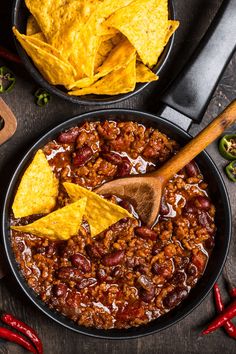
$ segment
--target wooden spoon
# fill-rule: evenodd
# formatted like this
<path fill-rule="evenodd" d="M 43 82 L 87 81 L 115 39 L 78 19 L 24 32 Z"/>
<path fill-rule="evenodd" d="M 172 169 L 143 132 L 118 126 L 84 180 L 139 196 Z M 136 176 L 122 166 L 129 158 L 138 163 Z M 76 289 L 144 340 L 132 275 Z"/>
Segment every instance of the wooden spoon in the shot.
<path fill-rule="evenodd" d="M 139 176 L 132 176 L 115 180 L 104 184 L 95 190 L 95 192 L 103 195 L 112 194 L 122 198 L 125 198 L 132 203 L 143 222 L 149 226 L 153 225 L 159 213 L 161 199 L 164 187 L 169 180 L 211 143 L 222 134 L 224 130 L 232 124 L 236 119 L 236 99 L 216 118 L 201 132 L 186 145 L 174 156 L 169 160 L 160 168 L 156 171 L 151 173 Z"/>
<path fill-rule="evenodd" d="M 2 129 L 0 131 L 0 145 L 7 141 L 15 132 L 17 127 L 17 121 L 13 113 L 6 103 L 0 97 L 0 119 L 1 117 L 4 121 L 4 125 Z"/>

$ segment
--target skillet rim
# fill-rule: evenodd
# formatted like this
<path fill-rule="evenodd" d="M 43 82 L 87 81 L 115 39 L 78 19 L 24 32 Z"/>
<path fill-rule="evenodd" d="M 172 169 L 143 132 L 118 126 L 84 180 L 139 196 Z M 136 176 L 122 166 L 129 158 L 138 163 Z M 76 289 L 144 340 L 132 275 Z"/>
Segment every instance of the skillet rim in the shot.
<path fill-rule="evenodd" d="M 78 333 L 90 336 L 95 338 L 123 340 L 138 338 L 159 332 L 170 327 L 183 319 L 199 306 L 209 293 L 221 273 L 227 257 L 232 233 L 232 216 L 229 196 L 223 179 L 215 163 L 205 150 L 200 154 L 200 158 L 205 158 L 207 162 L 213 169 L 220 184 L 219 187 L 224 198 L 223 204 L 227 218 L 225 221 L 226 229 L 225 236 L 226 242 L 222 256 L 221 263 L 215 268 L 213 277 L 211 276 L 210 281 L 204 288 L 200 297 L 188 304 L 183 309 L 178 310 L 184 301 L 168 313 L 177 312 L 173 317 L 175 319 L 167 319 L 167 324 L 157 326 L 161 318 L 165 320 L 164 315 L 152 321 L 145 325 L 128 329 L 105 330 L 88 328 L 77 325 L 72 321 L 54 310 L 50 309 L 44 302 L 40 300 L 32 289 L 28 286 L 20 272 L 19 267 L 16 261 L 11 247 L 8 226 L 8 205 L 13 197 L 19 177 L 28 163 L 34 152 L 60 132 L 80 123 L 81 120 L 84 121 L 88 118 L 94 121 L 102 120 L 101 116 L 107 116 L 107 120 L 113 120 L 108 115 L 126 115 L 135 116 L 129 120 L 135 120 L 135 117 L 143 117 L 147 126 L 156 123 L 165 125 L 176 133 L 188 140 L 192 138 L 191 135 L 173 123 L 161 117 L 148 113 L 136 110 L 124 109 L 103 109 L 85 113 L 80 115 L 77 115 L 59 124 L 50 129 L 36 140 L 34 144 L 29 148 L 20 161 L 11 178 L 6 191 L 3 206 L 2 221 L 1 223 L 4 247 L 7 259 L 13 274 L 21 288 L 33 304 L 46 315 L 61 325 Z M 122 122 L 123 118 L 118 118 L 117 120 Z M 197 283 L 205 276 L 203 275 Z"/>

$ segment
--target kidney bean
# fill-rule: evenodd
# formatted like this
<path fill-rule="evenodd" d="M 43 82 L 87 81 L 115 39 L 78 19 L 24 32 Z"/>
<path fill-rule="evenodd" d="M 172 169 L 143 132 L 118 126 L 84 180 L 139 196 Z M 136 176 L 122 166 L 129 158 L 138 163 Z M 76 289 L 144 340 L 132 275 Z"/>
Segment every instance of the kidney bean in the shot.
<path fill-rule="evenodd" d="M 85 249 L 88 255 L 91 259 L 97 259 L 101 258 L 102 255 L 101 248 L 96 245 L 93 245 L 89 244 L 85 246 Z"/>
<path fill-rule="evenodd" d="M 126 200 L 123 200 L 119 202 L 119 204 L 122 208 L 126 209 L 129 213 L 132 213 L 132 207 L 130 203 Z"/>
<path fill-rule="evenodd" d="M 178 305 L 188 294 L 187 290 L 185 288 L 181 287 L 177 287 L 167 294 L 163 301 L 164 306 L 168 308 L 172 308 Z"/>
<path fill-rule="evenodd" d="M 97 281 L 96 278 L 84 278 L 76 284 L 76 288 L 79 290 L 84 289 L 84 288 L 96 285 Z"/>
<path fill-rule="evenodd" d="M 178 285 L 183 284 L 185 282 L 185 278 L 186 278 L 184 273 L 179 271 L 180 272 L 176 272 L 172 278 L 171 281 L 173 284 Z"/>
<path fill-rule="evenodd" d="M 122 160 L 122 164 L 121 162 L 118 166 L 116 175 L 119 177 L 124 177 L 130 174 L 132 167 L 131 163 L 127 157 L 123 157 Z"/>
<path fill-rule="evenodd" d="M 111 272 L 110 274 L 112 278 L 113 277 L 119 278 L 123 277 L 124 273 L 122 270 L 123 269 L 119 266 L 116 266 Z"/>
<path fill-rule="evenodd" d="M 141 275 L 137 280 L 137 282 L 143 289 L 148 290 L 153 287 L 153 283 L 144 275 Z"/>
<path fill-rule="evenodd" d="M 139 303 L 136 303 L 132 304 L 128 304 L 122 311 L 118 311 L 116 315 L 117 320 L 122 322 L 124 321 L 128 321 L 137 318 L 141 318 L 145 316 L 144 309 L 145 308 L 141 307 Z"/>
<path fill-rule="evenodd" d="M 202 226 L 207 228 L 208 230 L 209 225 L 212 221 L 210 217 L 207 213 L 208 212 L 202 211 L 198 214 L 198 221 Z"/>
<path fill-rule="evenodd" d="M 79 268 L 85 273 L 87 273 L 91 271 L 91 264 L 89 260 L 84 256 L 80 253 L 77 253 L 71 256 L 71 262 L 74 267 L 78 267 Z"/>
<path fill-rule="evenodd" d="M 162 276 L 164 278 L 171 278 L 172 274 L 172 270 L 164 265 L 159 265 L 157 262 L 152 265 L 152 272 L 157 275 Z"/>
<path fill-rule="evenodd" d="M 157 235 L 155 231 L 154 231 L 148 227 L 144 226 L 140 226 L 142 227 L 136 227 L 134 230 L 135 234 L 140 237 L 144 239 L 150 239 L 154 241 L 157 239 Z"/>
<path fill-rule="evenodd" d="M 75 153 L 73 157 L 73 163 L 76 167 L 84 165 L 92 156 L 93 155 L 93 151 L 92 151 L 91 147 L 87 146 L 82 146 L 84 147 L 79 148 Z"/>
<path fill-rule="evenodd" d="M 186 269 L 186 273 L 190 276 L 196 276 L 197 274 L 197 269 L 195 265 L 191 264 L 190 263 Z"/>
<path fill-rule="evenodd" d="M 54 296 L 59 297 L 63 297 L 65 296 L 67 292 L 67 288 L 66 284 L 62 283 L 59 283 L 59 284 L 54 285 L 52 289 Z"/>
<path fill-rule="evenodd" d="M 96 275 L 97 279 L 101 282 L 105 281 L 107 277 L 107 275 L 104 269 L 100 268 L 99 268 L 96 273 Z"/>
<path fill-rule="evenodd" d="M 49 255 L 54 255 L 56 252 L 56 245 L 54 244 L 49 244 L 46 248 L 46 253 Z"/>
<path fill-rule="evenodd" d="M 153 263 L 152 268 L 152 272 L 157 275 L 160 275 L 161 273 L 161 267 L 158 262 L 154 262 L 156 263 Z"/>
<path fill-rule="evenodd" d="M 198 210 L 194 203 L 193 199 L 191 199 L 187 201 L 183 209 L 183 213 L 184 215 L 189 214 L 195 214 L 199 211 Z"/>
<path fill-rule="evenodd" d="M 163 246 L 162 242 L 159 240 L 157 240 L 152 249 L 152 255 L 157 255 L 162 250 Z"/>
<path fill-rule="evenodd" d="M 69 131 L 61 133 L 58 138 L 59 139 L 57 139 L 59 143 L 66 144 L 73 143 L 75 142 L 79 132 L 77 131 L 79 130 L 69 130 Z"/>
<path fill-rule="evenodd" d="M 69 281 L 71 280 L 75 281 L 80 280 L 82 274 L 78 268 L 70 267 L 60 267 L 58 271 L 58 278 L 61 279 L 65 281 Z"/>
<path fill-rule="evenodd" d="M 161 200 L 160 209 L 160 211 L 159 211 L 161 215 L 164 215 L 162 216 L 169 214 L 169 208 L 164 199 L 163 197 Z"/>
<path fill-rule="evenodd" d="M 143 288 L 139 290 L 139 296 L 141 300 L 147 303 L 151 302 L 155 296 L 155 287 L 153 286 L 147 290 L 143 289 Z"/>
<path fill-rule="evenodd" d="M 199 251 L 199 252 L 193 255 L 191 259 L 192 263 L 197 267 L 198 271 L 202 273 L 204 270 L 206 264 L 207 258 L 207 257 L 203 252 Z"/>
<path fill-rule="evenodd" d="M 108 254 L 102 258 L 102 263 L 106 266 L 114 266 L 118 265 L 122 263 L 124 259 L 125 253 L 124 251 L 115 251 L 115 252 Z"/>
<path fill-rule="evenodd" d="M 187 172 L 188 177 L 195 177 L 199 174 L 199 170 L 197 164 L 196 165 L 195 161 L 192 160 L 192 161 L 185 166 L 186 174 Z"/>
<path fill-rule="evenodd" d="M 110 153 L 103 153 L 102 156 L 105 160 L 115 165 L 118 165 L 122 163 L 123 162 L 122 158 L 119 154 L 112 152 L 108 152 Z"/>
<path fill-rule="evenodd" d="M 201 210 L 208 211 L 210 209 L 211 205 L 210 201 L 207 197 L 201 196 L 199 195 L 194 198 L 194 203 L 197 208 Z"/>
<path fill-rule="evenodd" d="M 137 265 L 132 269 L 136 272 L 138 272 L 142 274 L 146 274 L 148 271 L 147 267 L 144 266 L 146 265 L 139 264 L 141 265 Z"/>

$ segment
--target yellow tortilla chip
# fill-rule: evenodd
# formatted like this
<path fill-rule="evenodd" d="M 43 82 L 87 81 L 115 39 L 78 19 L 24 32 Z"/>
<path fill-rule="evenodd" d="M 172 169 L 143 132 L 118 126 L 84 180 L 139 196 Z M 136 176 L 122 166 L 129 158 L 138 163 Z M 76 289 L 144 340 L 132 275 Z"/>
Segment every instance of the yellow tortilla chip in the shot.
<path fill-rule="evenodd" d="M 87 198 L 85 197 L 74 203 L 68 205 L 51 213 L 46 216 L 41 218 L 30 224 L 23 226 L 12 226 L 11 229 L 22 232 L 30 233 L 40 237 L 44 237 L 53 240 L 66 240 L 78 233 L 86 207 Z"/>
<path fill-rule="evenodd" d="M 44 154 L 42 150 L 38 150 L 33 159 L 33 160 L 26 170 L 22 178 L 16 193 L 12 207 L 14 215 L 17 218 L 28 216 L 34 214 L 49 213 L 55 206 L 58 193 L 58 181 L 54 175 Z"/>
<path fill-rule="evenodd" d="M 136 65 L 136 81 L 137 83 L 141 83 L 150 82 L 158 80 L 158 76 L 152 72 L 149 68 L 142 63 L 141 62 L 137 62 Z"/>
<path fill-rule="evenodd" d="M 33 34 L 29 37 L 34 38 L 35 38 L 41 41 L 46 43 L 46 38 L 42 32 L 38 32 L 38 33 Z"/>
<path fill-rule="evenodd" d="M 86 77 L 93 77 L 96 53 L 98 49 L 99 45 L 99 40 L 100 34 L 104 33 L 101 28 L 103 21 L 107 18 L 114 12 L 119 9 L 129 4 L 133 0 L 121 0 L 117 1 L 109 0 L 105 0 L 97 4 L 96 8 L 87 21 L 80 30 L 77 34 L 75 42 L 74 49 L 70 57 L 70 59 L 73 64 L 78 72 L 81 68 Z"/>
<path fill-rule="evenodd" d="M 85 217 L 88 221 L 90 228 L 92 238 L 93 237 L 110 227 L 113 224 L 117 222 L 123 218 L 129 217 L 133 217 L 127 210 L 113 203 L 108 201 L 97 194 L 91 191 L 76 184 L 65 182 L 63 185 L 72 201 L 76 201 L 81 198 L 87 197 L 87 203 L 85 211 Z"/>
<path fill-rule="evenodd" d="M 67 87 L 70 89 L 85 88 L 90 86 L 100 78 L 105 76 L 111 72 L 116 71 L 121 68 L 126 67 L 130 61 L 134 60 L 136 51 L 134 47 L 130 43 L 127 39 L 123 39 L 116 47 L 111 50 L 108 56 L 102 65 L 97 69 L 98 73 L 91 78 L 87 77 L 82 79 Z"/>
<path fill-rule="evenodd" d="M 35 18 L 31 15 L 30 15 L 27 21 L 26 31 L 26 35 L 29 36 L 33 35 L 39 32 L 41 32 L 41 30 Z"/>
<path fill-rule="evenodd" d="M 130 92 L 134 90 L 136 82 L 136 65 L 135 67 L 136 60 L 135 56 L 134 59 L 129 62 L 128 65 L 115 71 L 113 71 L 96 82 L 87 88 L 83 88 L 78 90 L 68 92 L 69 95 L 77 95 L 79 96 L 88 94 L 107 95 L 113 95 Z"/>
<path fill-rule="evenodd" d="M 75 80 L 75 73 L 74 69 L 70 63 L 63 60 L 59 52 L 54 48 L 48 44 L 30 36 L 26 36 L 19 33 L 16 28 L 13 28 L 13 31 L 20 43 L 27 53 L 32 59 L 34 63 L 46 80 L 50 83 L 56 85 L 65 85 L 69 84 Z"/>
<path fill-rule="evenodd" d="M 168 27 L 164 43 L 165 46 L 167 44 L 170 38 L 173 34 L 178 28 L 180 23 L 178 22 L 180 21 L 176 21 L 170 20 L 168 22 Z"/>
<path fill-rule="evenodd" d="M 105 23 L 105 25 L 116 28 L 126 36 L 136 49 L 144 64 L 150 67 L 156 64 L 158 58 L 163 50 L 165 44 L 166 34 L 168 30 L 168 0 L 136 0 L 127 6 L 116 11 Z"/>

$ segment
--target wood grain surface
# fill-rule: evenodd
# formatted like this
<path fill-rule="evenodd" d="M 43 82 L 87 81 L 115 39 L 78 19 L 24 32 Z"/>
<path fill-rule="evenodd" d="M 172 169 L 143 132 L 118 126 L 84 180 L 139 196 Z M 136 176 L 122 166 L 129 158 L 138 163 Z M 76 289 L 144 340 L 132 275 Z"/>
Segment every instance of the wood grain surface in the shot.
<path fill-rule="evenodd" d="M 212 294 L 209 294 L 199 307 L 183 320 L 170 328 L 160 333 L 137 339 L 120 341 L 95 339 L 67 330 L 44 315 L 28 300 L 17 284 L 13 276 L 9 273 L 5 278 L 0 281 L 0 309 L 13 313 L 36 329 L 43 341 L 45 354 L 108 354 L 116 354 L 193 353 L 236 353 L 235 341 L 226 336 L 222 329 L 206 337 L 200 337 L 199 333 L 215 313 Z M 14 169 L 24 153 L 41 134 L 57 124 L 74 115 L 96 109 L 96 107 L 77 106 L 53 96 L 50 104 L 43 108 L 35 105 L 33 95 L 38 86 L 25 71 L 22 67 L 0 60 L 0 65 L 8 65 L 16 75 L 17 81 L 15 89 L 10 93 L 2 96 L 17 117 L 18 123 L 17 131 L 12 139 L 0 147 L 0 199 L 4 194 L 4 190 Z M 182 22 L 178 31 L 172 56 L 166 66 L 162 76 L 158 82 L 150 85 L 146 90 L 133 98 L 111 107 L 134 108 L 154 113 L 158 111 L 158 98 L 163 90 L 184 65 L 208 27 L 222 0 L 174 0 L 177 18 Z M 194 135 L 204 127 L 236 97 L 236 54 L 226 69 L 201 124 L 192 126 L 190 134 Z M 236 281 L 236 234 L 236 184 L 231 183 L 225 176 L 223 171 L 226 161 L 218 154 L 217 143 L 213 143 L 207 149 L 223 174 L 230 197 L 233 216 L 233 234 L 231 246 L 226 265 Z M 0 44 L 14 50 L 14 45 L 11 30 L 11 14 L 12 0 L 1 0 L 0 15 Z M 18 346 L 8 342 L 0 340 L 0 354 L 22 354 L 27 352 Z M 224 291 L 224 300 L 229 301 L 228 295 Z M 235 125 L 229 131 L 236 131 Z M 219 283 L 223 287 L 222 278 Z M 1 257 L 5 256 L 1 252 Z"/>

